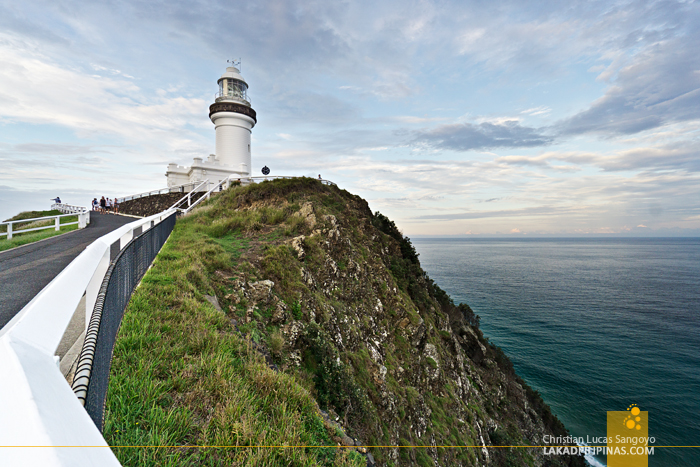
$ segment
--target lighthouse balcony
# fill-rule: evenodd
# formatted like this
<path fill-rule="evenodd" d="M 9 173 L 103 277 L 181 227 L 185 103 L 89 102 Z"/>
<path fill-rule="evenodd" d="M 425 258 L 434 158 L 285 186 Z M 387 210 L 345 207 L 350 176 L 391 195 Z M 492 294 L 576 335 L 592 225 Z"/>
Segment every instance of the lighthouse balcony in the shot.
<path fill-rule="evenodd" d="M 242 95 L 238 93 L 231 93 L 229 89 L 229 92 L 219 92 L 215 94 L 215 102 L 237 102 L 245 105 L 250 107 L 251 103 L 249 98 L 246 93 Z"/>

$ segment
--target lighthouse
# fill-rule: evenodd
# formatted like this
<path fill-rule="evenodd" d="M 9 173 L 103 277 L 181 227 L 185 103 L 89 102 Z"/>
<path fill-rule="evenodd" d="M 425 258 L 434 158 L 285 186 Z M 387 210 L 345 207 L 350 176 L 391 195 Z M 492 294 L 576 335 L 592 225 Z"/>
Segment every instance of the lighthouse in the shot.
<path fill-rule="evenodd" d="M 232 66 L 227 68 L 225 73 L 218 79 L 219 91 L 214 102 L 210 107 L 209 117 L 215 126 L 216 138 L 216 156 L 222 164 L 238 168 L 241 173 L 250 174 L 251 160 L 251 131 L 257 121 L 255 112 L 251 106 L 247 93 L 248 86 L 237 68 Z"/>
<path fill-rule="evenodd" d="M 183 167 L 173 163 L 169 164 L 166 174 L 168 185 L 170 187 L 207 180 L 216 183 L 231 175 L 243 178 L 251 176 L 251 132 L 257 121 L 256 112 L 251 106 L 248 94 L 248 85 L 237 67 L 230 65 L 218 80 L 218 92 L 215 97 L 215 102 L 209 106 L 209 117 L 215 127 L 215 154 L 210 154 L 206 160 L 196 157 L 190 167 Z"/>

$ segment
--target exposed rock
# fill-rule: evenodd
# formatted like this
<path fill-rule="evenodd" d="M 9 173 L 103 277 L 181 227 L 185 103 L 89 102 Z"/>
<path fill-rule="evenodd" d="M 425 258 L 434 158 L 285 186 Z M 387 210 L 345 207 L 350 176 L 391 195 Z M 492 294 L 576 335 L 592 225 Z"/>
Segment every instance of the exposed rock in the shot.
<path fill-rule="evenodd" d="M 312 203 L 308 202 L 303 204 L 298 212 L 293 215 L 297 216 L 302 217 L 309 228 L 313 228 L 316 224 L 316 217 L 314 213 L 314 208 Z"/>
<path fill-rule="evenodd" d="M 272 296 L 271 290 L 274 285 L 274 282 L 267 280 L 257 281 L 259 282 L 248 283 L 248 288 L 245 293 L 248 299 L 254 303 L 268 303 Z"/>
<path fill-rule="evenodd" d="M 303 246 L 304 239 L 307 238 L 303 235 L 294 238 L 291 243 L 293 249 L 297 252 L 297 256 L 299 260 L 303 260 L 305 255 L 305 252 Z"/>
<path fill-rule="evenodd" d="M 204 297 L 217 311 L 222 312 L 222 309 L 219 303 L 217 298 L 214 296 L 208 295 L 204 295 Z"/>
<path fill-rule="evenodd" d="M 493 466 L 497 465 L 584 466 L 582 458 L 567 456 L 544 457 L 541 450 L 527 448 L 505 451 L 488 447 L 497 444 L 537 445 L 545 434 L 562 435 L 567 432 L 537 395 L 514 372 L 505 355 L 489 343 L 478 328 L 478 317 L 468 317 L 469 308 L 457 307 L 423 272 L 414 249 L 390 220 L 371 212 L 365 201 L 332 187 L 319 192 L 288 193 L 276 200 L 274 193 L 231 204 L 250 210 L 252 201 L 271 208 L 286 209 L 293 201 L 302 205 L 293 215 L 305 220 L 293 238 L 279 238 L 278 248 L 267 240 L 275 226 L 265 226 L 265 248 L 241 260 L 242 277 L 220 279 L 227 289 L 226 299 L 249 324 L 259 319 L 258 332 L 265 333 L 269 328 L 281 333 L 277 363 L 280 369 L 306 382 L 325 414 L 324 419 L 337 443 L 363 451 L 361 439 L 369 446 L 423 445 L 417 449 L 371 448 L 366 452 L 368 465 Z M 453 450 L 428 447 L 456 444 L 486 447 L 467 450 Z"/>

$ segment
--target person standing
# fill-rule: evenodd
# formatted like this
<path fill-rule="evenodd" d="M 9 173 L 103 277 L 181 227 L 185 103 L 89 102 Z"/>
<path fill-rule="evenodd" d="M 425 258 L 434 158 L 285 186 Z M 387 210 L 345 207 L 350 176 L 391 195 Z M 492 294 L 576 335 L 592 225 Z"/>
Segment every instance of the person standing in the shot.
<path fill-rule="evenodd" d="M 106 201 L 104 196 L 102 196 L 100 200 L 100 211 L 101 213 L 105 213 L 106 211 Z"/>
<path fill-rule="evenodd" d="M 99 203 L 97 199 L 98 198 L 94 198 L 92 202 L 92 210 L 94 211 L 98 211 L 99 207 Z"/>
<path fill-rule="evenodd" d="M 119 205 L 117 201 L 117 200 L 116 196 L 113 201 L 113 212 L 116 214 L 120 213 L 119 212 Z"/>

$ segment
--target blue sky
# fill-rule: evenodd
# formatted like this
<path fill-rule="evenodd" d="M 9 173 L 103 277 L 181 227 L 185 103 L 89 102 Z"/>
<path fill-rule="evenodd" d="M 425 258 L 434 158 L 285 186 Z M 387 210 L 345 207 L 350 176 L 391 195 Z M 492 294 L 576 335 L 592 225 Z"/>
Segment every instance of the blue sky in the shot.
<path fill-rule="evenodd" d="M 450 1 L 323 2 L 263 1 L 239 3 L 218 1 L 112 2 L 108 4 L 54 0 L 49 2 L 0 1 L 0 217 L 6 218 L 22 210 L 46 208 L 56 194 L 72 204 L 86 204 L 95 196 L 121 196 L 166 186 L 164 174 L 168 162 L 187 164 L 214 151 L 214 130 L 207 113 L 228 58 L 240 59 L 258 121 L 253 131 L 253 173 L 268 165 L 274 175 L 320 175 L 369 200 L 370 207 L 391 217 L 407 235 L 700 235 L 700 53 L 700 8 L 696 2 L 478 2 Z"/>

